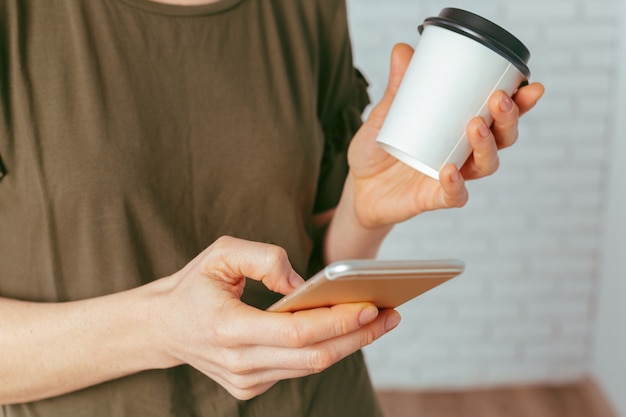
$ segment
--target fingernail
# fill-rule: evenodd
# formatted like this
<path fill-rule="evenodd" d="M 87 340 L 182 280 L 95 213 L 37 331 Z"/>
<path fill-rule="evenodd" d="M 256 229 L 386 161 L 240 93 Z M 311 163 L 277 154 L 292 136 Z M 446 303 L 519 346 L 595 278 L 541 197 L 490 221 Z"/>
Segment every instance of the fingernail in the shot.
<path fill-rule="evenodd" d="M 459 171 L 457 170 L 455 170 L 451 173 L 450 178 L 451 182 L 455 183 L 455 182 L 459 181 L 460 177 Z"/>
<path fill-rule="evenodd" d="M 288 279 L 290 285 L 294 288 L 296 288 L 305 282 L 303 278 L 298 275 L 295 271 L 292 271 L 289 276 Z"/>
<path fill-rule="evenodd" d="M 478 131 L 479 135 L 483 138 L 485 138 L 489 136 L 490 130 L 489 128 L 484 121 L 480 123 L 478 127 Z"/>
<path fill-rule="evenodd" d="M 379 312 L 378 308 L 377 308 L 373 306 L 368 306 L 361 311 L 359 315 L 359 324 L 362 326 L 367 324 L 371 322 L 378 316 Z"/>
<path fill-rule="evenodd" d="M 512 109 L 513 105 L 512 100 L 507 96 L 503 94 L 503 96 L 500 102 L 500 108 L 502 112 L 508 112 Z"/>
<path fill-rule="evenodd" d="M 401 316 L 396 312 L 395 312 L 389 316 L 385 321 L 385 330 L 386 332 L 390 331 L 395 328 L 399 324 L 401 320 Z"/>

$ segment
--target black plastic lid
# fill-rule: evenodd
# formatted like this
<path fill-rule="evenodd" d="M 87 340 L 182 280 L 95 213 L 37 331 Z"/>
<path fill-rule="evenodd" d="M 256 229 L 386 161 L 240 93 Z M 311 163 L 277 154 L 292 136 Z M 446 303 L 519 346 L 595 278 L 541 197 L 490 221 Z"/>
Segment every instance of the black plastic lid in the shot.
<path fill-rule="evenodd" d="M 496 52 L 508 60 L 520 70 L 524 74 L 527 79 L 530 75 L 530 71 L 527 65 L 530 58 L 530 52 L 523 43 L 510 33 L 501 27 L 473 13 L 459 9 L 453 8 L 444 8 L 437 17 L 430 17 L 426 19 L 423 24 L 418 27 L 419 33 L 421 34 L 425 26 L 432 25 L 442 27 L 468 37 L 480 43 Z"/>

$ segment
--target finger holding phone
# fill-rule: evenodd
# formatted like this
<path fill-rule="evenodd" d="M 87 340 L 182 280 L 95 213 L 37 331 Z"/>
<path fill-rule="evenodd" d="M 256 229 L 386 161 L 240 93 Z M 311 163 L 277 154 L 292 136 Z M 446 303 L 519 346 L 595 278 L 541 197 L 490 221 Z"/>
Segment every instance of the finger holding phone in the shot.
<path fill-rule="evenodd" d="M 304 376 L 319 372 L 377 339 L 397 325 L 400 317 L 394 310 L 380 311 L 370 303 L 341 304 L 330 308 L 321 308 L 290 313 L 276 313 L 264 312 L 240 302 L 246 276 L 261 281 L 271 290 L 285 294 L 290 293 L 302 280 L 291 267 L 284 250 L 276 246 L 225 237 L 217 241 L 177 273 L 165 279 L 169 288 L 163 295 L 164 305 L 156 311 L 156 322 L 161 324 L 159 345 L 164 361 L 170 366 L 187 363 L 214 379 L 238 399 L 249 399 L 267 390 L 279 380 Z"/>

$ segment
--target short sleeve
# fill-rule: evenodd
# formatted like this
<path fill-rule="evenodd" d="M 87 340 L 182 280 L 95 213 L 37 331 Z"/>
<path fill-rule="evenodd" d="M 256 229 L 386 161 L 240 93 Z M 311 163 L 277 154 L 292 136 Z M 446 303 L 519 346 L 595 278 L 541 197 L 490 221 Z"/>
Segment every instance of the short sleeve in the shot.
<path fill-rule="evenodd" d="M 361 125 L 363 112 L 370 101 L 368 93 L 368 83 L 362 74 L 354 67 L 350 34 L 345 0 L 318 0 L 318 45 L 317 49 L 318 93 L 317 113 L 324 135 L 324 147 L 313 213 L 319 213 L 333 208 L 338 204 L 348 170 L 347 151 L 350 141 Z"/>
<path fill-rule="evenodd" d="M 362 123 L 362 113 L 370 102 L 368 91 L 368 83 L 359 70 L 352 68 L 351 90 L 349 95 L 349 99 L 346 103 L 329 121 L 323 128 L 325 140 L 314 210 L 316 214 L 335 207 L 339 201 L 348 170 L 347 151 L 350 141 Z"/>

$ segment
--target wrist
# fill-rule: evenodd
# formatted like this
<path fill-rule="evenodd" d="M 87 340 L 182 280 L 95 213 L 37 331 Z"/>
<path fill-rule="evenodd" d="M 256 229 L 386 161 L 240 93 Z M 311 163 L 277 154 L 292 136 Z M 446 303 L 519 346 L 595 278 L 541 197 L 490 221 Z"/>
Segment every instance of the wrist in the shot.
<path fill-rule="evenodd" d="M 176 276 L 170 276 L 147 284 L 134 290 L 140 292 L 136 307 L 139 329 L 137 333 L 142 340 L 138 342 L 142 345 L 138 350 L 143 357 L 143 364 L 145 369 L 163 369 L 173 367 L 182 363 L 172 355 L 172 335 L 169 317 L 173 315 L 172 307 L 168 306 L 168 296 L 176 285 Z"/>
<path fill-rule="evenodd" d="M 354 185 L 349 175 L 345 183 L 343 193 L 327 232 L 325 243 L 325 255 L 327 262 L 331 262 L 342 259 L 355 258 L 372 258 L 376 257 L 381 244 L 394 225 L 377 224 L 360 217 L 355 196 Z"/>

